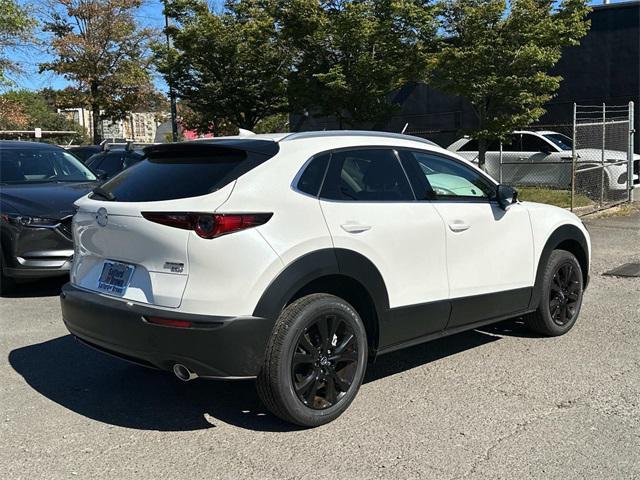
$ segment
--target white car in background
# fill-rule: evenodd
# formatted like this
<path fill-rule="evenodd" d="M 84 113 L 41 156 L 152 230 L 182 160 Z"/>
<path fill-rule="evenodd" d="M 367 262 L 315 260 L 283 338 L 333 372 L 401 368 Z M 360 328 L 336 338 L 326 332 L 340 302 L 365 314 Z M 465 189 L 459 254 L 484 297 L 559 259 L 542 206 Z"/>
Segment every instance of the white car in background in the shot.
<path fill-rule="evenodd" d="M 514 131 L 508 140 L 502 143 L 502 177 L 500 173 L 500 143 L 496 141 L 488 141 L 486 159 L 487 172 L 504 183 L 528 186 L 542 186 L 558 188 L 570 188 L 572 175 L 572 139 L 560 133 L 551 131 Z M 576 178 L 576 188 L 581 191 L 599 190 L 601 179 L 601 168 L 602 150 L 593 148 L 581 148 L 576 150 L 578 158 L 577 171 L 590 169 L 578 174 Z M 624 191 L 627 187 L 627 152 L 620 150 L 605 150 L 604 186 L 610 191 Z M 449 146 L 448 150 L 456 153 L 474 163 L 478 163 L 478 141 L 465 136 Z M 634 167 L 633 184 L 639 184 L 640 155 L 635 154 L 634 159 Z"/>

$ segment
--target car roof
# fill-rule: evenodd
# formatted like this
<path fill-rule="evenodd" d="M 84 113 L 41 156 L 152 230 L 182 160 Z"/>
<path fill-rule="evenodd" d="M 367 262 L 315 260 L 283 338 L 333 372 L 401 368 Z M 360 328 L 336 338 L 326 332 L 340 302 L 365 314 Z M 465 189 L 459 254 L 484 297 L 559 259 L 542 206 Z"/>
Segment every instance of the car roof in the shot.
<path fill-rule="evenodd" d="M 54 150 L 65 150 L 60 147 L 56 145 L 44 143 L 27 141 L 0 140 L 0 148 L 13 149 L 18 149 L 27 148 L 31 149 Z"/>
<path fill-rule="evenodd" d="M 542 135 L 555 134 L 559 134 L 558 132 L 552 131 L 541 130 L 537 131 L 529 130 L 518 130 L 511 133 L 518 134 L 533 134 Z"/>
<path fill-rule="evenodd" d="M 102 147 L 97 145 L 72 145 L 65 148 L 68 150 L 79 150 L 83 149 L 98 150 L 102 150 Z"/>
<path fill-rule="evenodd" d="M 251 134 L 247 135 L 227 136 L 209 138 L 195 139 L 184 143 L 215 144 L 228 146 L 231 148 L 244 148 L 251 150 L 250 146 L 256 142 L 266 143 L 270 142 L 281 143 L 297 140 L 306 139 L 324 138 L 328 139 L 332 138 L 359 137 L 364 138 L 368 137 L 373 140 L 383 138 L 417 142 L 438 147 L 436 143 L 420 137 L 398 133 L 381 131 L 349 130 L 332 130 L 328 131 L 311 131 L 284 133 Z"/>

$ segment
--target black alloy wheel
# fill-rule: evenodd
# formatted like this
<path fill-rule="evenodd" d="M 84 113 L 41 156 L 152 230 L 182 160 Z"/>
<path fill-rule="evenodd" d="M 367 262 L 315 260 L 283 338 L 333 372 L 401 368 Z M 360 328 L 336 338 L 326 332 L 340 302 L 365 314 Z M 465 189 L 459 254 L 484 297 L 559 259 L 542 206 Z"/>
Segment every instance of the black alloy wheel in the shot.
<path fill-rule="evenodd" d="M 367 333 L 363 321 L 353 306 L 343 299 L 326 293 L 313 293 L 295 300 L 284 309 L 274 325 L 272 335 L 266 348 L 264 363 L 257 380 L 257 391 L 265 406 L 274 414 L 284 420 L 305 427 L 314 427 L 333 421 L 346 411 L 358 392 L 364 378 L 368 356 Z"/>
<path fill-rule="evenodd" d="M 539 288 L 540 301 L 536 310 L 524 316 L 524 320 L 533 331 L 548 336 L 558 336 L 567 333 L 575 324 L 579 315 L 583 299 L 584 277 L 581 266 L 576 257 L 570 252 L 558 249 L 551 252 L 546 264 L 541 264 L 540 268 L 544 269 L 541 283 L 534 288 Z"/>
<path fill-rule="evenodd" d="M 566 262 L 559 265 L 556 269 L 551 281 L 549 299 L 549 310 L 552 320 L 559 326 L 563 326 L 572 321 L 577 314 L 581 297 L 581 284 L 579 276 L 582 274 L 574 267 L 573 262 Z"/>
<path fill-rule="evenodd" d="M 302 403 L 308 407 L 319 410 L 333 406 L 341 400 L 349 389 L 355 378 L 358 359 L 358 347 L 353 329 L 339 316 L 334 314 L 328 314 L 319 318 L 311 325 L 303 330 L 298 339 L 292 360 L 291 371 L 293 383 L 296 394 Z"/>

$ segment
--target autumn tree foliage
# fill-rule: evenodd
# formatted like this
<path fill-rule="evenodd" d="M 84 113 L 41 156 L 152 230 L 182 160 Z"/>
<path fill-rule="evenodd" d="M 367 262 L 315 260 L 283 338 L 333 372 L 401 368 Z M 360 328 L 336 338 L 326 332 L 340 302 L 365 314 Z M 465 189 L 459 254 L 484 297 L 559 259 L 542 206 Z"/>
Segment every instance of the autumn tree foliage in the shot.
<path fill-rule="evenodd" d="M 44 22 L 44 30 L 51 35 L 50 50 L 54 60 L 41 65 L 41 71 L 51 71 L 63 76 L 73 84 L 78 93 L 77 104 L 89 106 L 93 115 L 93 134 L 95 143 L 100 141 L 99 123 L 104 118 L 114 119 L 121 118 L 129 111 L 135 110 L 154 91 L 150 75 L 150 58 L 149 43 L 153 33 L 150 29 L 140 27 L 134 16 L 135 10 L 141 6 L 141 0 L 49 0 L 47 17 Z"/>

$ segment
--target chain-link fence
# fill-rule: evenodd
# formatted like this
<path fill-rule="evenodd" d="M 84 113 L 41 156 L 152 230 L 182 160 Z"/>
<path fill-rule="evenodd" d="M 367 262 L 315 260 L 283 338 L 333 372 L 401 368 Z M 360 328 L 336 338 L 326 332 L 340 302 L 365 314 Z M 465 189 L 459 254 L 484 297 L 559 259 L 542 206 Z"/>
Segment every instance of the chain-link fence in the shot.
<path fill-rule="evenodd" d="M 507 140 L 488 145 L 486 157 L 486 170 L 502 183 L 522 188 L 525 197 L 540 201 L 547 201 L 565 206 L 580 215 L 586 214 L 632 200 L 633 187 L 640 169 L 640 161 L 633 160 L 633 102 L 626 106 L 574 106 L 574 122 L 560 125 L 537 126 L 528 130 L 516 131 Z"/>

